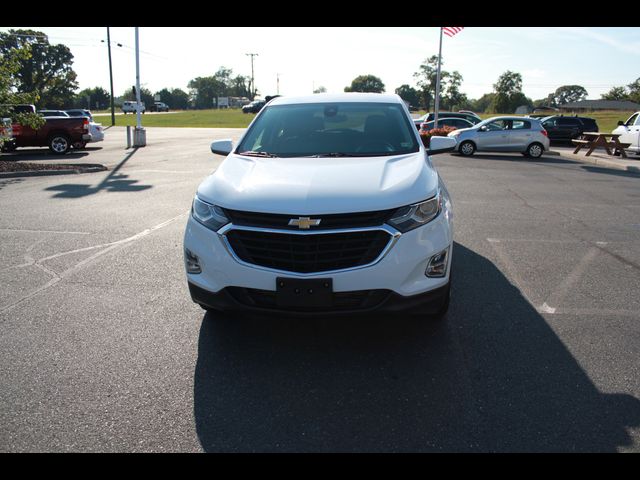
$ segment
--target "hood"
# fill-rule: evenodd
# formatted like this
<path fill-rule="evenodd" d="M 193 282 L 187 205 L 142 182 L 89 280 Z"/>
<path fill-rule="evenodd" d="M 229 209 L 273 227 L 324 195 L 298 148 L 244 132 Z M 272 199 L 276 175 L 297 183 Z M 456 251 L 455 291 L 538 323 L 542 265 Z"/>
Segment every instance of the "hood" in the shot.
<path fill-rule="evenodd" d="M 301 158 L 257 158 L 230 154 L 215 172 L 201 183 L 197 193 L 202 200 L 230 209 L 269 213 L 283 213 L 300 215 L 342 213 L 391 209 L 422 201 L 436 193 L 438 182 L 438 176 L 423 151 L 395 156 L 377 157 Z"/>

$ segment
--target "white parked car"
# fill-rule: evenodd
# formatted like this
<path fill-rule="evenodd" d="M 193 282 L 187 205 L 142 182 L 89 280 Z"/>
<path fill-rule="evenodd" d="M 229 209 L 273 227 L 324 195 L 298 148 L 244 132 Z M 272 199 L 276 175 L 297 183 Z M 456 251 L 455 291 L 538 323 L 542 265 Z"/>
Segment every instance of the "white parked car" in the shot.
<path fill-rule="evenodd" d="M 640 112 L 635 112 L 626 122 L 618 121 L 618 127 L 614 129 L 612 133 L 621 135 L 618 139 L 620 143 L 628 143 L 631 145 L 625 149 L 640 155 Z"/>
<path fill-rule="evenodd" d="M 359 312 L 377 309 L 392 312 L 407 309 L 441 318 L 449 304 L 453 236 L 451 198 L 421 141 L 405 103 L 396 95 L 346 93 L 274 98 L 258 114 L 236 146 L 229 140 L 214 141 L 211 152 L 227 156 L 218 169 L 198 186 L 184 236 L 184 257 L 188 284 L 192 300 L 208 310 L 243 310 L 312 314 Z M 430 154 L 452 150 L 456 142 L 446 137 L 432 137 Z"/>
<path fill-rule="evenodd" d="M 89 132 L 91 136 L 91 140 L 89 140 L 90 143 L 99 142 L 104 140 L 104 130 L 101 124 L 94 122 L 91 112 L 89 110 L 81 109 L 72 109 L 64 111 L 66 114 L 73 117 L 82 116 L 89 118 L 90 121 L 89 126 Z M 79 149 L 85 148 L 87 142 L 78 142 L 74 144 L 74 148 Z"/>
<path fill-rule="evenodd" d="M 470 156 L 477 152 L 519 152 L 526 156 L 538 159 L 544 152 L 549 150 L 550 142 L 546 131 L 539 120 L 527 117 L 504 116 L 502 117 L 493 117 L 483 121 L 469 128 L 452 131 L 448 136 L 457 140 L 456 151 L 465 156 Z"/>

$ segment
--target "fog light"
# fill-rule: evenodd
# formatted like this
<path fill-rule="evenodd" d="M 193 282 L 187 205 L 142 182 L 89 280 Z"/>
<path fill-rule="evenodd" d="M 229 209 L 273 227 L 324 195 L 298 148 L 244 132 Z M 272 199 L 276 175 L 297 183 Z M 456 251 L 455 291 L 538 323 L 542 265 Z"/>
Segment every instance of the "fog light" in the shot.
<path fill-rule="evenodd" d="M 199 258 L 187 249 L 185 249 L 185 261 L 187 273 L 194 274 L 198 274 L 202 272 L 199 262 Z"/>
<path fill-rule="evenodd" d="M 432 256 L 427 266 L 425 273 L 426 277 L 445 277 L 447 272 L 447 260 L 448 252 L 449 248 L 448 248 Z"/>

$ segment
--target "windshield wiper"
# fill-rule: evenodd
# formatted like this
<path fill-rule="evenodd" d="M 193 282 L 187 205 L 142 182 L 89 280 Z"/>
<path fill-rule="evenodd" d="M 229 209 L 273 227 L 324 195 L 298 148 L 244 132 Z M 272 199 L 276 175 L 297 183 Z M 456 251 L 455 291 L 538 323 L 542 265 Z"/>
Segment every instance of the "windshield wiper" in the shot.
<path fill-rule="evenodd" d="M 239 155 L 254 156 L 259 157 L 274 158 L 278 158 L 278 155 L 273 154 L 268 152 L 254 151 L 243 151 L 245 152 L 240 152 Z"/>
<path fill-rule="evenodd" d="M 364 156 L 361 154 L 352 153 L 338 152 L 331 152 L 329 153 L 325 153 L 313 155 L 311 157 L 317 158 L 326 157 L 355 157 Z"/>

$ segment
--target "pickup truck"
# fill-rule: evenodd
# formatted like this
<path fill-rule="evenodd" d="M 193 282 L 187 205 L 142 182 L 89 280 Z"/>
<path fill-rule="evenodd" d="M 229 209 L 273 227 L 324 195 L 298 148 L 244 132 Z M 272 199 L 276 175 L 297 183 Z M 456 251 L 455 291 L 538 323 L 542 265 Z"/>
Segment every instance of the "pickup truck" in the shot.
<path fill-rule="evenodd" d="M 3 144 L 2 150 L 6 152 L 12 151 L 19 147 L 37 147 L 48 146 L 52 153 L 61 155 L 67 153 L 72 147 L 74 143 L 91 141 L 91 136 L 89 132 L 89 119 L 85 117 L 50 117 L 45 119 L 45 124 L 37 130 L 27 126 L 16 123 L 11 124 L 11 138 Z"/>
<path fill-rule="evenodd" d="M 621 135 L 618 139 L 620 143 L 628 143 L 631 145 L 625 149 L 640 155 L 640 112 L 636 112 L 624 122 L 620 120 L 618 123 L 618 127 L 614 129 L 612 133 Z"/>

